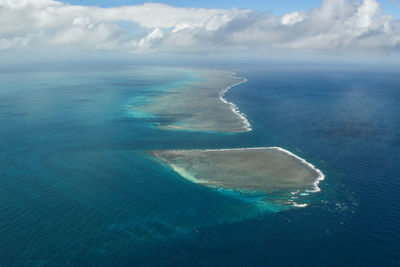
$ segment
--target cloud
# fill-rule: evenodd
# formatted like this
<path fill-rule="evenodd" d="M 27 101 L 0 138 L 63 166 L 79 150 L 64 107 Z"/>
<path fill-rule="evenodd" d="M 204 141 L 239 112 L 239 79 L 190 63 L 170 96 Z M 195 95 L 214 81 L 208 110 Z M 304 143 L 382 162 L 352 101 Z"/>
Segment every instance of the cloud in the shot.
<path fill-rule="evenodd" d="M 324 0 L 320 7 L 307 11 L 298 11 L 279 16 L 269 13 L 261 13 L 247 9 L 217 9 L 183 8 L 154 3 L 123 7 L 105 8 L 71 5 L 51 0 L 0 0 L 0 50 L 58 49 L 79 50 L 113 50 L 139 52 L 186 52 L 257 51 L 266 53 L 270 51 L 281 50 L 323 52 L 360 51 L 381 51 L 398 52 L 400 45 L 400 21 L 391 16 L 384 14 L 376 0 Z"/>

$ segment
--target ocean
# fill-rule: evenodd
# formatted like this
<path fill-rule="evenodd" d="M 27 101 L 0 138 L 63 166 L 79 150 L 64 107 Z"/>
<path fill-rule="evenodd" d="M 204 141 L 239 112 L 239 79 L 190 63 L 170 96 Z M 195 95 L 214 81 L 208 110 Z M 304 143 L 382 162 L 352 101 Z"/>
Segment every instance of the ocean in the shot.
<path fill-rule="evenodd" d="M 122 64 L 94 65 L 79 64 L 66 66 L 41 64 L 24 67 L 0 67 L 0 266 L 309 266 L 400 266 L 400 74 L 398 70 L 384 67 L 336 66 L 273 64 L 230 64 L 208 67 L 234 72 L 248 80 L 226 91 L 224 98 L 237 106 L 251 124 L 252 131 L 233 133 L 170 130 L 156 126 L 164 118 L 155 118 L 131 109 L 139 103 L 149 103 L 156 97 L 197 78 L 195 67 L 160 67 Z M 210 149 L 272 146 L 284 148 L 307 160 L 323 172 L 327 178 L 319 184 L 321 191 L 307 196 L 308 206 L 304 208 L 264 209 L 245 199 L 191 183 L 152 157 L 148 151 L 168 149 Z"/>

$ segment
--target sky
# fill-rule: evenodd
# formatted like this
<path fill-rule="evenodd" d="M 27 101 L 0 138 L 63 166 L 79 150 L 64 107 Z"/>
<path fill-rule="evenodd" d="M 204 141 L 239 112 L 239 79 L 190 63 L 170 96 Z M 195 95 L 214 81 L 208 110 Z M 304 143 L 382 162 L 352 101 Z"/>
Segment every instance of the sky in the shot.
<path fill-rule="evenodd" d="M 400 20 L 396 13 L 400 7 L 395 0 L 318 0 L 296 1 L 282 0 L 278 1 L 210 0 L 195 1 L 181 0 L 165 0 L 161 3 L 130 0 L 70 0 L 66 1 L 48 0 L 0 0 L 0 52 L 8 52 L 22 51 L 33 54 L 38 51 L 58 52 L 73 51 L 110 51 L 133 54 L 182 54 L 201 55 L 250 53 L 257 55 L 286 55 L 298 53 L 306 54 L 359 56 L 400 55 Z"/>
<path fill-rule="evenodd" d="M 132 0 L 64 0 L 61 2 L 80 5 L 86 5 L 106 7 L 113 7 L 125 5 L 135 5 L 142 4 L 146 2 L 156 2 L 163 3 L 175 6 L 186 7 L 209 8 L 220 8 L 229 9 L 233 7 L 240 8 L 247 8 L 254 9 L 261 12 L 272 12 L 278 15 L 282 15 L 288 13 L 298 10 L 307 10 L 321 6 L 321 0 L 278 0 L 280 1 L 272 0 L 164 0 L 154 1 Z M 400 0 L 381 0 L 380 3 L 383 10 L 388 14 L 396 16 L 400 16 Z"/>

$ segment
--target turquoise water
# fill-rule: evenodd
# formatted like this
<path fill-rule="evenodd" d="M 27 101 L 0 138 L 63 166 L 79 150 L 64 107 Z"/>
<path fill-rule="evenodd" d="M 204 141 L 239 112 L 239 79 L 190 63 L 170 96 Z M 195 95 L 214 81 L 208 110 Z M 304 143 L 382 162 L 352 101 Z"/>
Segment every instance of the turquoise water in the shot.
<path fill-rule="evenodd" d="M 77 66 L 71 67 L 49 66 L 26 68 L 2 68 L 0 75 L 0 266 L 159 266 L 172 265 L 179 266 L 230 265 L 234 266 L 297 265 L 333 265 L 386 266 L 399 264 L 399 230 L 400 120 L 400 81 L 398 72 L 383 70 L 274 66 L 218 66 L 247 78 L 248 82 L 233 88 L 226 96 L 227 100 L 235 103 L 251 122 L 253 131 L 245 133 L 225 134 L 162 130 L 153 125 L 158 118 L 132 116 L 130 108 L 137 101 L 149 100 L 169 88 L 197 78 L 195 72 L 189 70 L 117 65 L 109 67 Z M 321 184 L 322 192 L 309 195 L 309 207 L 272 212 L 230 194 L 197 186 L 183 179 L 170 169 L 158 163 L 147 154 L 149 150 L 172 149 L 251 147 L 257 146 L 280 146 L 306 159 L 324 172 L 328 178 Z"/>

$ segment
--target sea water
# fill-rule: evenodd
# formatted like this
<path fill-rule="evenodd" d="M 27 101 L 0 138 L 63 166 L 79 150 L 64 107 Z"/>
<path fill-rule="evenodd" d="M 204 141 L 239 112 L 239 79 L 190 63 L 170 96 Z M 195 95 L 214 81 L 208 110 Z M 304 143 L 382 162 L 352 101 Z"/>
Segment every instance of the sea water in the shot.
<path fill-rule="evenodd" d="M 232 88 L 223 98 L 235 104 L 251 123 L 252 131 L 230 134 L 167 130 L 156 127 L 149 117 L 134 116 L 131 108 L 139 101 L 146 102 L 172 88 L 196 78 L 196 72 L 188 68 L 166 68 L 119 65 L 108 67 L 82 65 L 62 66 L 1 67 L 0 79 L 0 266 L 58 266 L 62 265 L 103 266 L 182 266 L 227 265 L 235 266 L 296 265 L 379 265 L 399 265 L 400 177 L 400 74 L 388 68 L 348 68 L 314 66 L 236 65 L 218 65 L 219 69 L 236 72 L 249 81 Z M 244 199 L 233 197 L 229 193 L 200 187 L 187 181 L 149 156 L 148 151 L 167 149 L 209 149 L 279 146 L 307 160 L 323 171 L 327 178 L 319 185 L 321 192 L 309 194 L 309 207 L 271 211 L 271 206 L 265 210 Z"/>

